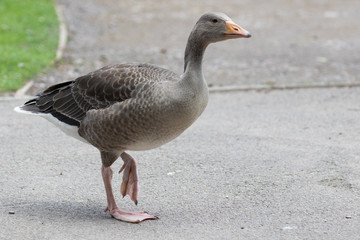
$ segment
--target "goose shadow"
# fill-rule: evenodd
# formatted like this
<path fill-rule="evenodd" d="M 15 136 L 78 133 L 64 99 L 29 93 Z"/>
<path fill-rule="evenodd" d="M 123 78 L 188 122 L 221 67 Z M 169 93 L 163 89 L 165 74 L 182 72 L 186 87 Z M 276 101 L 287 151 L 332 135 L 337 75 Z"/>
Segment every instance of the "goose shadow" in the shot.
<path fill-rule="evenodd" d="M 84 202 L 64 201 L 45 200 L 35 201 L 24 201 L 13 199 L 11 203 L 2 205 L 3 213 L 11 215 L 15 217 L 23 217 L 42 220 L 47 219 L 51 221 L 55 220 L 84 221 L 90 221 L 90 222 L 102 220 L 107 220 L 112 218 L 107 212 L 103 212 L 106 206 L 97 202 L 91 201 Z"/>

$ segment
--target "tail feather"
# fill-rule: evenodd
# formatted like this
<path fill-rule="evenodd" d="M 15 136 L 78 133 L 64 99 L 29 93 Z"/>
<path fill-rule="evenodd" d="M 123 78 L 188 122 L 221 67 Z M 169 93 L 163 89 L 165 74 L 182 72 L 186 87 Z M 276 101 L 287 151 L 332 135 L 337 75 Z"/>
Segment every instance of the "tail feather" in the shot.
<path fill-rule="evenodd" d="M 26 102 L 25 104 L 14 109 L 16 112 L 37 115 L 46 116 L 50 115 L 55 118 L 59 121 L 66 124 L 73 126 L 79 126 L 81 120 L 85 117 L 86 113 L 84 109 L 80 107 L 74 98 L 72 94 L 72 89 L 74 85 L 74 81 L 69 81 L 51 86 L 44 91 L 40 93 L 34 98 Z"/>
<path fill-rule="evenodd" d="M 36 98 L 34 99 L 32 99 L 26 102 L 24 105 L 15 107 L 14 110 L 15 111 L 19 113 L 30 114 L 41 114 L 41 113 L 40 109 L 36 106 Z"/>

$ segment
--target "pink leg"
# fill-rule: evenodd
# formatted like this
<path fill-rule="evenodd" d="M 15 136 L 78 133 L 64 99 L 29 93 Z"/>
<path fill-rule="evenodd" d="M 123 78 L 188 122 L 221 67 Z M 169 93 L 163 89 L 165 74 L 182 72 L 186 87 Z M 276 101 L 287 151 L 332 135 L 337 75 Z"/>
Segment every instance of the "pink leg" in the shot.
<path fill-rule="evenodd" d="M 113 173 L 110 167 L 106 167 L 102 166 L 102 175 L 105 187 L 107 199 L 108 206 L 105 211 L 110 211 L 111 216 L 118 220 L 126 222 L 134 223 L 138 223 L 142 221 L 147 220 L 157 219 L 157 217 L 148 214 L 144 212 L 131 212 L 121 211 L 118 207 L 115 200 L 112 189 L 111 182 Z"/>
<path fill-rule="evenodd" d="M 133 158 L 128 154 L 124 152 L 121 155 L 122 160 L 123 158 L 124 163 L 119 172 L 120 174 L 123 170 L 123 180 L 122 182 L 120 191 L 123 196 L 129 195 L 132 201 L 134 201 L 137 206 L 138 200 L 138 182 L 137 169 L 137 165 L 135 159 Z"/>

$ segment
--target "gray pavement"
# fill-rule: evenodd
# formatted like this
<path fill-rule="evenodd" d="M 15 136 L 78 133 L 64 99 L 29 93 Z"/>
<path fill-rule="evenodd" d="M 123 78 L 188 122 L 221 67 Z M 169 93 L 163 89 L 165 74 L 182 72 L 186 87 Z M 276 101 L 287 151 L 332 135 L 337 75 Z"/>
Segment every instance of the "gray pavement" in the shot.
<path fill-rule="evenodd" d="M 37 117 L 17 114 L 11 110 L 22 100 L 0 101 L 1 162 L 0 217 L 0 239 L 103 239 L 107 238 L 150 239 L 360 239 L 360 163 L 359 114 L 360 88 L 345 89 L 299 90 L 286 91 L 219 93 L 210 95 L 209 106 L 199 120 L 179 138 L 161 148 L 150 151 L 132 153 L 139 162 L 140 186 L 140 202 L 136 208 L 128 198 L 122 199 L 118 190 L 116 196 L 122 209 L 145 210 L 158 216 L 159 220 L 146 222 L 136 225 L 116 221 L 102 210 L 107 206 L 100 171 L 100 159 L 97 150 L 67 136 L 43 119 Z M 115 189 L 119 189 L 121 177 L 114 175 Z M 114 170 L 120 169 L 121 165 L 120 160 L 114 164 Z"/>
<path fill-rule="evenodd" d="M 201 118 L 181 136 L 170 143 L 155 150 L 130 153 L 139 161 L 140 199 L 137 207 L 128 198 L 122 199 L 119 192 L 121 177 L 115 174 L 113 181 L 120 207 L 126 210 L 144 210 L 158 216 L 159 220 L 133 224 L 116 221 L 103 211 L 106 206 L 105 193 L 100 173 L 101 161 L 96 149 L 67 136 L 44 119 L 15 113 L 12 109 L 27 99 L 0 98 L 0 239 L 206 239 L 360 239 L 360 124 L 360 88 L 343 88 L 306 89 L 279 91 L 252 91 L 211 93 L 209 104 Z M 49 84 L 69 80 L 107 64 L 134 61 L 155 63 L 181 73 L 183 53 L 187 36 L 199 16 L 206 11 L 223 11 L 252 33 L 254 37 L 211 45 L 205 55 L 204 74 L 211 86 L 297 86 L 345 84 L 350 86 L 359 84 L 360 55 L 359 0 L 284 1 L 236 1 L 232 0 L 216 1 L 135 1 L 97 0 L 81 1 L 59 0 L 69 32 L 69 41 L 62 60 L 52 69 L 34 79 L 35 83 L 29 93 L 34 94 Z M 114 172 L 122 166 L 120 161 L 113 164 Z"/>

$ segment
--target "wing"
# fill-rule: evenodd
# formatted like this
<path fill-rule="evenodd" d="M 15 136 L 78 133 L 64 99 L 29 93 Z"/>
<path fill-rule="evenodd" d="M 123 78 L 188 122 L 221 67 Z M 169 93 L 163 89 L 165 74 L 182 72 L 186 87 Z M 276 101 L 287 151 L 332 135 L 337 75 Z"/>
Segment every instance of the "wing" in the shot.
<path fill-rule="evenodd" d="M 101 109 L 106 108 L 117 102 L 122 102 L 131 98 L 136 98 L 136 96 L 153 85 L 165 81 L 176 81 L 180 78 L 174 72 L 149 64 L 119 64 L 105 67 L 78 78 L 73 81 L 57 84 L 50 87 L 33 99 L 25 103 L 20 109 L 36 113 L 49 113 L 59 120 L 70 125 L 79 126 L 82 119 L 86 116 L 86 112 L 92 109 Z"/>

